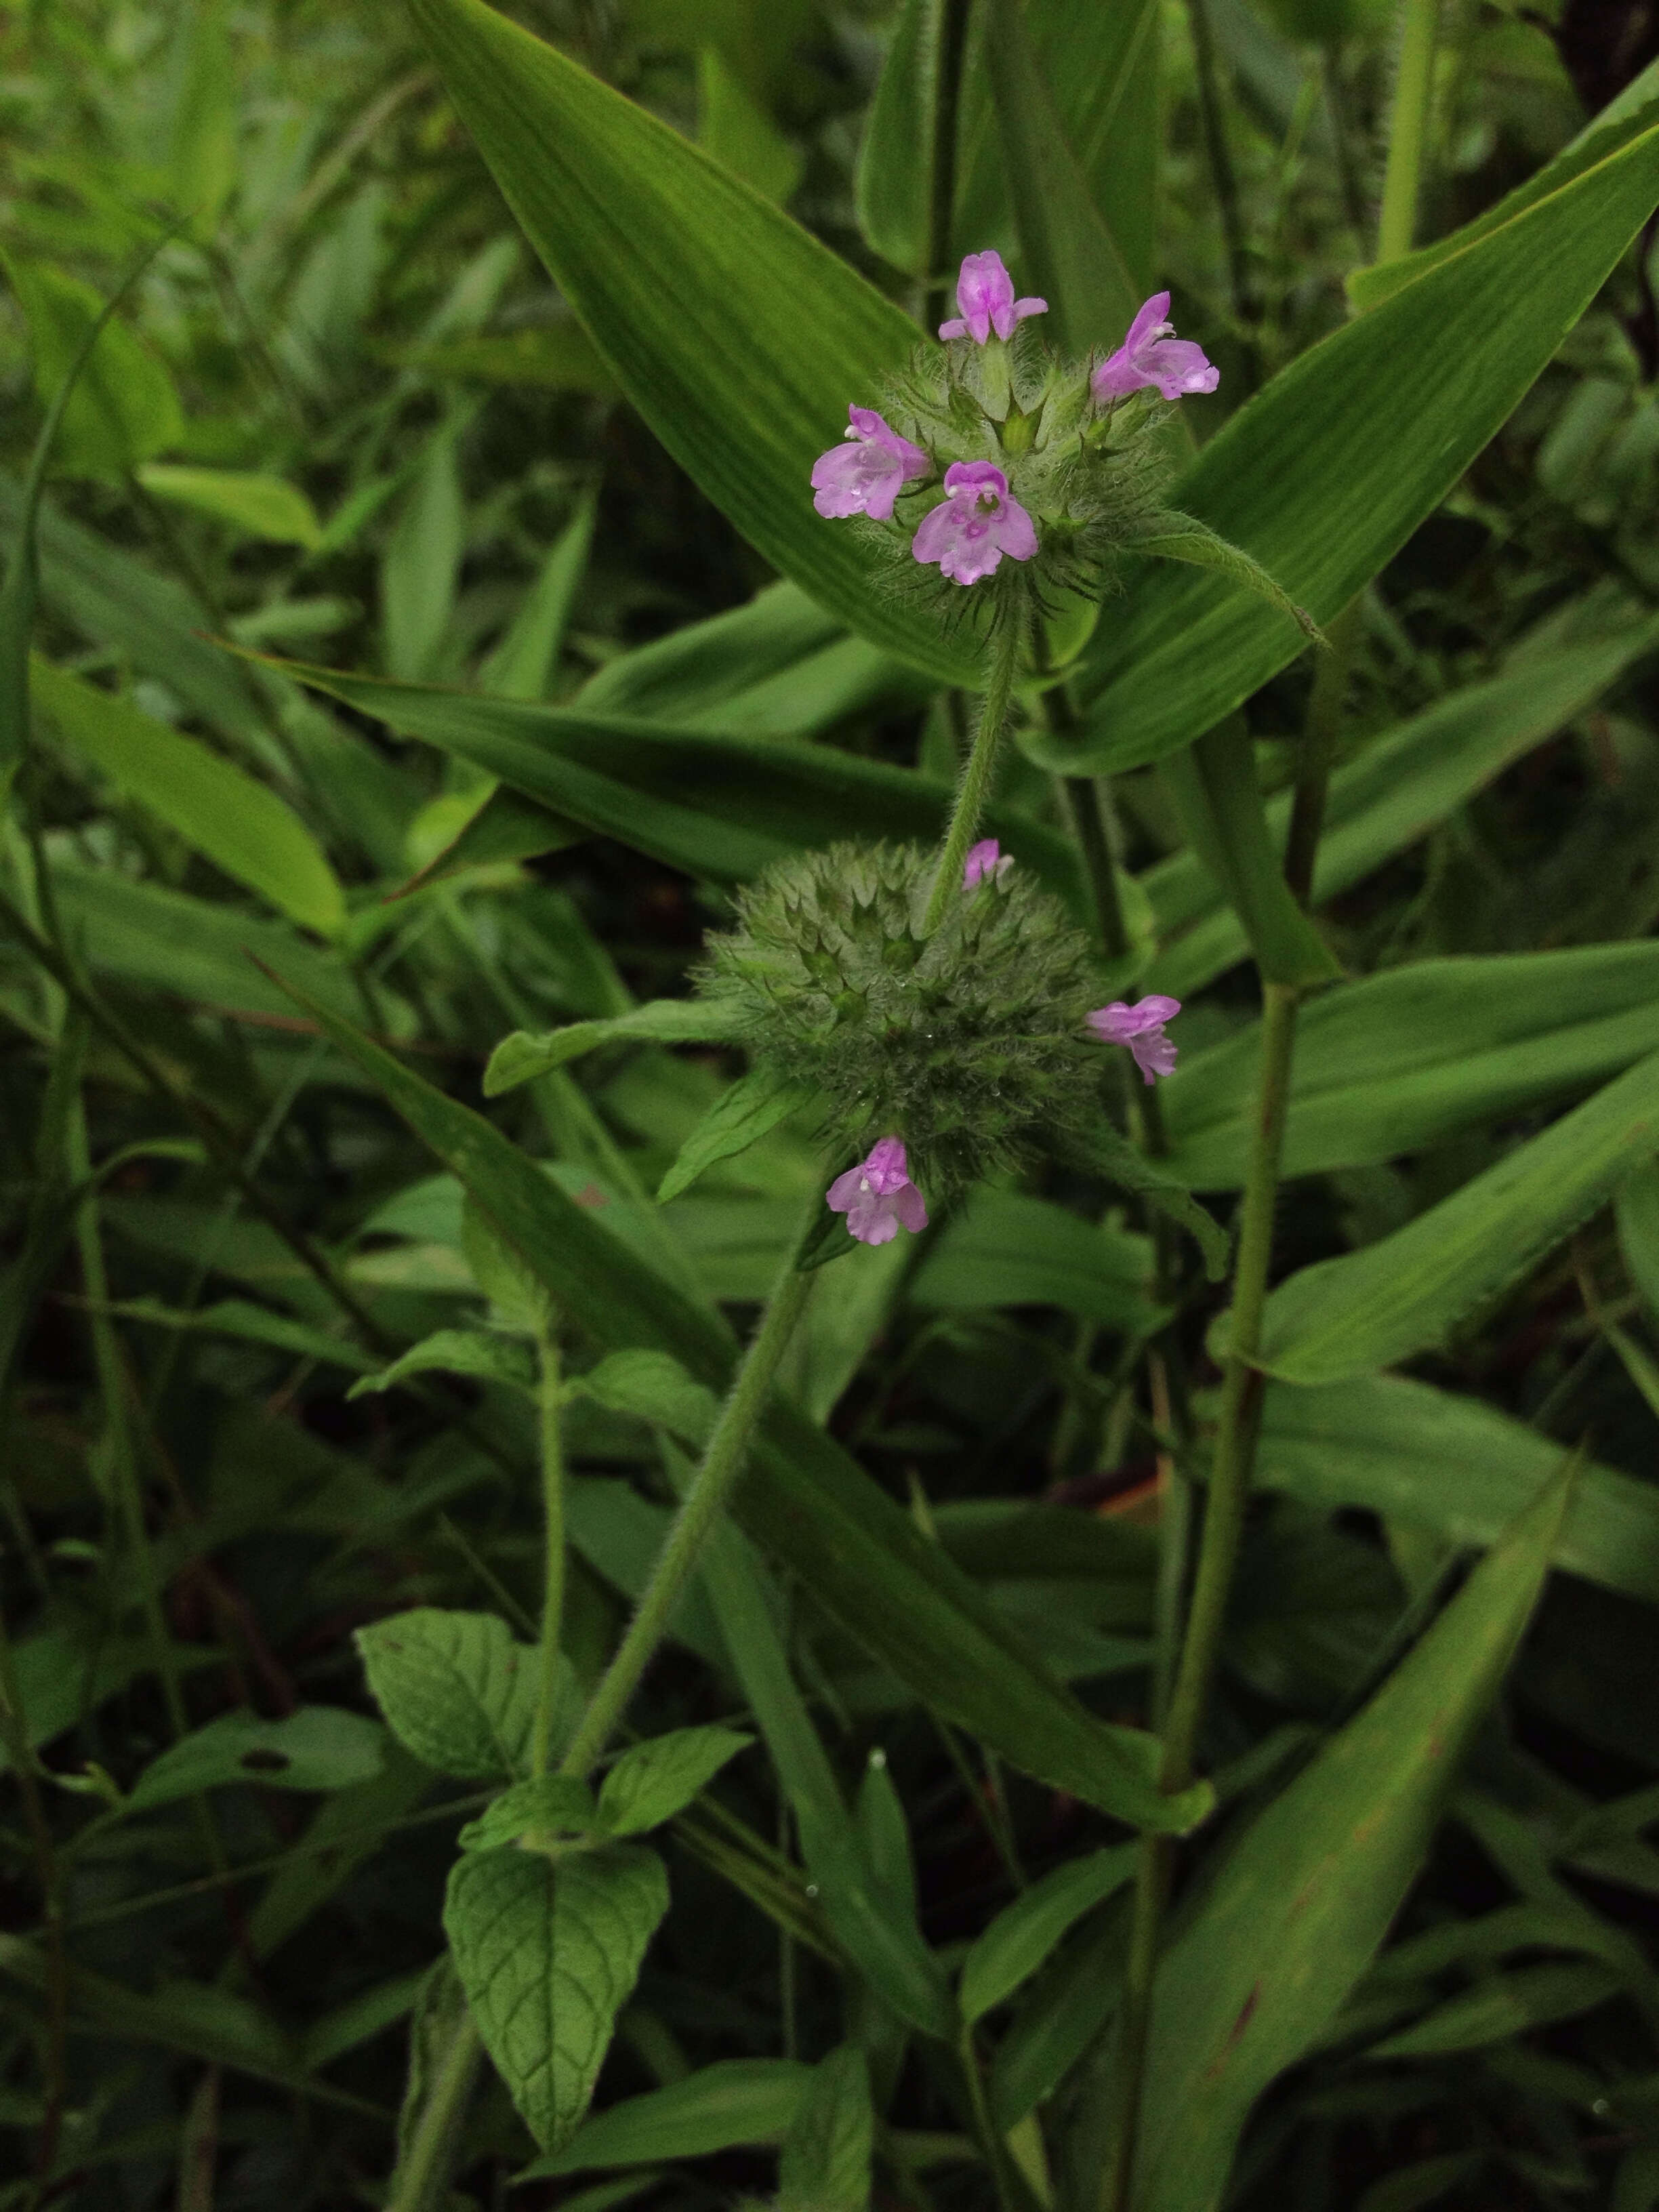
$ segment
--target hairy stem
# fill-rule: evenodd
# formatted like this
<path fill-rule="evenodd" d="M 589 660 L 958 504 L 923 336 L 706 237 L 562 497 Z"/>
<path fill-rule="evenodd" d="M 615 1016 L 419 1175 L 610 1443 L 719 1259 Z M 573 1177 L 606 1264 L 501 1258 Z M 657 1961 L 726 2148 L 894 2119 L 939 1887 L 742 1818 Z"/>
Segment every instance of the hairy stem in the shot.
<path fill-rule="evenodd" d="M 1425 161 L 1432 97 L 1433 70 L 1441 0 L 1402 0 L 1394 97 L 1376 246 L 1376 262 L 1386 263 L 1410 252 L 1413 241 Z"/>
<path fill-rule="evenodd" d="M 931 934 L 940 924 L 953 896 L 960 894 L 964 865 L 993 784 L 998 746 L 1009 717 L 1014 681 L 1022 653 L 1024 631 L 1024 616 L 1011 611 L 998 627 L 992 642 L 988 683 L 973 746 L 961 781 L 922 926 L 923 935 Z"/>
<path fill-rule="evenodd" d="M 482 2058 L 482 2042 L 469 2011 L 463 2010 L 435 2069 L 428 2094 L 410 2140 L 406 2154 L 399 2160 L 385 2201 L 385 2212 L 438 2212 L 447 2200 L 449 2176 L 453 2169 L 459 2135 Z"/>
<path fill-rule="evenodd" d="M 549 1771 L 553 1724 L 558 1701 L 565 1567 L 564 1493 L 561 1427 L 562 1380 L 556 1321 L 544 1314 L 536 1333 L 539 1372 L 538 1397 L 545 1551 L 543 1613 L 540 1631 L 541 1668 L 531 1751 L 531 1771 L 535 1778 Z"/>
<path fill-rule="evenodd" d="M 783 1352 L 806 1304 L 812 1278 L 797 1267 L 801 1243 L 793 1243 L 719 1415 L 700 1466 L 685 1495 L 621 1644 L 611 1662 L 558 1771 L 584 1777 L 599 1759 L 664 1635 L 671 1612 L 746 1462 L 749 1446 Z M 822 1202 L 815 1198 L 811 1218 L 815 1226 Z"/>

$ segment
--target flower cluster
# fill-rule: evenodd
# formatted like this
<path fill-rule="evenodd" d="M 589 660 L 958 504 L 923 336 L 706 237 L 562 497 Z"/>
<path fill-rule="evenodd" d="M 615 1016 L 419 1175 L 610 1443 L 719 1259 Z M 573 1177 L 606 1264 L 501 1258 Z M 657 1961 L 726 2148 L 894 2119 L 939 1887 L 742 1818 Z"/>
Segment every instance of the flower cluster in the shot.
<path fill-rule="evenodd" d="M 1066 588 L 1098 582 L 1116 547 L 1156 534 L 1164 460 L 1143 434 L 1158 420 L 1158 402 L 1214 391 L 1219 374 L 1194 343 L 1173 337 L 1167 291 L 1146 301 L 1116 351 L 1084 366 L 1060 363 L 1024 325 L 1048 310 L 1045 300 L 1018 296 L 999 254 L 987 250 L 963 260 L 957 292 L 958 314 L 939 325 L 945 349 L 922 349 L 879 410 L 853 404 L 844 442 L 819 457 L 811 474 L 815 507 L 823 517 L 886 525 L 915 564 L 964 589 L 995 577 L 1003 562 L 1038 563 L 1050 582 Z"/>
<path fill-rule="evenodd" d="M 987 1172 L 1022 1164 L 1042 1133 L 1083 1128 L 1100 1110 L 1101 1063 L 1096 1041 L 1124 1008 L 1091 1009 L 1093 953 L 1058 902 L 986 839 L 968 855 L 961 895 L 930 935 L 921 928 L 939 856 L 919 846 L 840 846 L 777 863 L 740 895 L 735 929 L 714 939 L 698 988 L 728 1008 L 752 1059 L 786 1079 L 807 1083 L 827 1102 L 834 1134 L 862 1157 L 832 1183 L 827 1199 L 859 1241 L 878 1244 L 927 1223 L 924 1188 L 935 1205 Z M 1176 1002 L 1146 1000 L 1158 1014 L 1129 1040 L 1143 1068 L 1154 1053 L 1166 1073 L 1176 1051 L 1161 1030 Z"/>

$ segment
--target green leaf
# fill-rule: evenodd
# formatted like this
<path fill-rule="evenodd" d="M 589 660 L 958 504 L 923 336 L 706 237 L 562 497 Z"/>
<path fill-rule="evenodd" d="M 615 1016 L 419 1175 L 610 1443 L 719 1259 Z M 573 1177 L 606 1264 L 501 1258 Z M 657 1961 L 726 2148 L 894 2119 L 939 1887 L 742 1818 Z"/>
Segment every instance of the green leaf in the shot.
<path fill-rule="evenodd" d="M 871 2195 L 874 2119 L 868 2064 L 863 2050 L 850 2042 L 834 2049 L 813 2070 L 785 2138 L 780 2166 L 779 2212 L 866 2212 Z"/>
<path fill-rule="evenodd" d="M 677 461 L 773 566 L 874 642 L 944 680 L 977 687 L 983 674 L 964 647 L 951 645 L 928 615 L 878 590 L 855 535 L 826 525 L 813 512 L 807 489 L 812 462 L 843 431 L 848 403 L 866 404 L 916 341 L 915 326 L 840 258 L 656 118 L 477 0 L 413 0 L 413 9 L 457 107 L 525 231 L 633 404 Z"/>
<path fill-rule="evenodd" d="M 1137 1847 L 1131 1843 L 1097 1850 L 1054 1869 L 997 1916 L 972 1945 L 963 1965 L 958 1996 L 964 2021 L 970 2025 L 1002 2002 L 1042 1966 L 1075 1923 L 1133 1879 Z"/>
<path fill-rule="evenodd" d="M 1659 1151 L 1659 1055 L 1649 1056 L 1585 1103 L 1406 1225 L 1361 1250 L 1303 1269 L 1269 1294 L 1258 1366 L 1287 1380 L 1311 1384 L 1371 1372 L 1441 1343 L 1458 1322 L 1516 1279 L 1607 1198 L 1626 1173 Z"/>
<path fill-rule="evenodd" d="M 665 1429 L 683 1443 L 699 1447 L 706 1443 L 718 1415 L 719 1402 L 712 1390 L 693 1380 L 677 1359 L 664 1352 L 639 1350 L 611 1352 L 568 1386 L 570 1395 L 588 1396 L 610 1409 L 644 1419 Z"/>
<path fill-rule="evenodd" d="M 50 465 L 54 474 L 122 479 L 139 462 L 179 441 L 185 427 L 177 396 L 166 368 L 124 322 L 112 318 L 99 337 L 64 410 Z M 0 260 L 28 324 L 36 391 L 44 406 L 51 404 L 87 336 L 102 313 L 104 301 L 89 285 L 46 264 L 26 262 L 7 254 Z"/>
<path fill-rule="evenodd" d="M 442 655 L 454 610 L 465 535 L 465 506 L 456 452 L 460 422 L 453 416 L 430 437 L 422 459 L 386 545 L 380 567 L 384 664 L 394 678 L 416 680 L 432 672 Z"/>
<path fill-rule="evenodd" d="M 568 315 L 559 320 L 509 332 L 457 337 L 388 349 L 393 362 L 434 380 L 587 393 L 604 398 L 617 396 L 617 381 L 580 324 Z M 368 489 L 391 490 L 391 482 Z"/>
<path fill-rule="evenodd" d="M 1249 941 L 1264 980 L 1291 987 L 1307 987 L 1340 977 L 1340 969 L 1290 892 L 1267 827 L 1249 736 L 1242 717 L 1233 716 L 1165 762 L 1164 776 L 1179 811 L 1188 843 L 1224 891 Z"/>
<path fill-rule="evenodd" d="M 799 148 L 781 131 L 751 96 L 714 45 L 700 47 L 697 58 L 698 106 L 698 142 L 712 160 L 755 191 L 763 199 L 781 205 L 789 199 L 801 181 L 806 162 Z"/>
<path fill-rule="evenodd" d="M 552 686 L 573 607 L 586 574 L 598 509 L 597 492 L 590 491 L 581 497 L 573 515 L 548 552 L 541 569 L 505 634 L 479 671 L 479 684 L 485 692 L 514 700 L 540 700 Z"/>
<path fill-rule="evenodd" d="M 112 1302 L 102 1309 L 114 1316 L 173 1330 L 227 1336 L 357 1371 L 372 1370 L 377 1355 L 323 1329 L 244 1299 L 229 1298 L 189 1309 L 174 1309 L 152 1298 Z"/>
<path fill-rule="evenodd" d="M 1215 570 L 1269 604 L 1297 624 L 1305 641 L 1322 642 L 1317 626 L 1255 559 L 1192 517 L 1171 513 L 1160 515 L 1147 533 L 1133 540 L 1132 550 L 1144 555 Z"/>
<path fill-rule="evenodd" d="M 348 1398 L 386 1391 L 413 1375 L 442 1370 L 504 1384 L 533 1395 L 535 1385 L 534 1366 L 526 1348 L 519 1343 L 477 1329 L 442 1329 L 428 1335 L 387 1366 L 361 1377 L 348 1391 Z"/>
<path fill-rule="evenodd" d="M 922 1700 L 1028 1771 L 1122 1818 L 1182 1832 L 1202 1820 L 1213 1800 L 1206 1784 L 1170 1798 L 1156 1788 L 1157 1744 L 1144 1732 L 1103 1724 L 1069 1695 L 1005 1618 L 836 1444 L 784 1402 L 765 1415 L 752 1471 L 735 1499 L 738 1517 L 755 1537 L 811 1582 L 817 1601 L 842 1629 L 890 1668 Z M 603 1346 L 669 1350 L 697 1380 L 724 1385 L 737 1356 L 734 1340 L 717 1314 L 692 1302 L 528 1160 L 483 1118 L 449 1098 L 337 1016 L 295 990 L 295 998 L 468 1188 L 499 1236 L 537 1275 L 552 1300 Z"/>
<path fill-rule="evenodd" d="M 515 2179 L 521 2181 L 611 2166 L 629 2166 L 712 2154 L 732 2148 L 775 2142 L 785 2135 L 799 2110 L 813 2071 L 793 2059 L 762 2058 L 718 2061 L 661 2088 L 621 2100 L 586 2121 L 564 2148 L 527 2166 Z"/>
<path fill-rule="evenodd" d="M 1615 1216 L 1620 1252 L 1633 1283 L 1652 1317 L 1659 1316 L 1659 1162 L 1638 1169 L 1621 1184 L 1615 1200 Z"/>
<path fill-rule="evenodd" d="M 1439 504 L 1546 365 L 1659 199 L 1659 126 L 1654 127 L 1301 356 L 1222 428 L 1174 489 L 1181 507 L 1256 559 L 1316 621 L 1331 620 Z M 1079 684 L 1086 701 L 1085 736 L 1036 741 L 1027 748 L 1066 774 L 1112 772 L 1167 755 L 1222 719 L 1292 658 L 1302 644 L 1278 614 L 1215 577 L 1158 564 L 1139 572 L 1095 637 Z"/>
<path fill-rule="evenodd" d="M 348 1882 L 431 1788 L 431 1773 L 392 1739 L 385 1743 L 386 1762 L 375 1778 L 328 1796 L 305 1831 L 304 1848 L 292 1850 L 270 1878 L 246 1919 L 246 1940 L 255 1959 L 270 1958 Z"/>
<path fill-rule="evenodd" d="M 550 1858 L 538 1851 L 510 1849 L 463 1854 L 449 1875 L 443 1920 L 456 1967 L 481 2036 L 522 2118 L 543 2148 L 556 2150 L 568 2142 L 586 2113 L 619 2010 L 632 1991 L 647 1946 L 668 1907 L 668 1887 L 660 1859 L 642 1846 L 620 1844 Z"/>
<path fill-rule="evenodd" d="M 1164 1958 L 1157 1978 L 1135 2194 L 1136 2212 L 1208 2212 L 1221 2201 L 1238 2133 L 1258 2095 L 1315 2042 L 1365 1970 L 1418 1870 L 1445 1793 L 1527 1624 L 1553 1549 L 1569 1493 L 1566 1470 L 1547 1485 L 1378 1692 L 1258 1817 L 1226 1855 L 1206 1897 Z"/>
<path fill-rule="evenodd" d="M 1052 2095 L 1091 2047 L 1097 2045 L 1118 2002 L 1129 1926 L 1130 1901 L 1126 1898 L 1109 1906 L 1055 1954 L 1024 1996 L 997 2048 L 989 2087 L 991 2117 L 998 2130 L 1005 2136 Z"/>
<path fill-rule="evenodd" d="M 1479 2049 L 1557 2021 L 1577 2016 L 1621 1991 L 1625 1978 L 1601 1964 L 1579 1963 L 1534 1966 L 1497 1975 L 1438 2006 L 1413 2025 L 1370 2046 L 1366 2055 L 1371 2058 L 1411 2057 Z"/>
<path fill-rule="evenodd" d="M 1559 1448 L 1537 1431 L 1472 1399 L 1401 1376 L 1369 1376 L 1310 1387 L 1270 1382 L 1265 1395 L 1255 1480 L 1326 1510 L 1356 1505 L 1432 1534 L 1459 1547 L 1496 1541 L 1521 1498 L 1534 1491 L 1559 1462 Z M 1607 1588 L 1659 1604 L 1659 1491 L 1649 1482 L 1591 1462 L 1582 1465 L 1551 1564 Z"/>
<path fill-rule="evenodd" d="M 523 1837 L 547 1832 L 590 1835 L 600 1826 L 592 1793 L 586 1784 L 571 1776 L 545 1774 L 512 1784 L 488 1807 L 483 1814 L 461 1828 L 457 1840 L 463 1850 L 490 1850 L 512 1844 Z"/>
<path fill-rule="evenodd" d="M 484 1095 L 495 1097 L 605 1045 L 633 1042 L 720 1043 L 733 1042 L 736 1032 L 729 1011 L 709 1001 L 694 999 L 647 1001 L 622 1015 L 572 1024 L 538 1036 L 520 1031 L 511 1034 L 494 1051 L 484 1072 Z"/>
<path fill-rule="evenodd" d="M 316 550 L 322 542 L 322 528 L 306 492 L 282 477 L 252 472 L 152 463 L 144 464 L 136 471 L 139 482 L 154 495 L 226 522 L 244 537 Z"/>
<path fill-rule="evenodd" d="M 237 1784 L 302 1790 L 333 1791 L 361 1784 L 380 1773 L 386 1740 L 380 1724 L 342 1708 L 304 1706 L 283 1719 L 266 1720 L 247 1712 L 228 1713 L 185 1737 L 151 1762 L 137 1780 L 127 1802 L 129 1810 L 146 1810 L 212 1787 Z"/>
<path fill-rule="evenodd" d="M 873 250 L 898 270 L 926 280 L 928 271 L 933 171 L 945 0 L 902 0 L 869 111 L 854 176 L 855 206 L 860 229 Z"/>
<path fill-rule="evenodd" d="M 1620 1073 L 1659 1045 L 1659 944 L 1640 942 L 1520 955 L 1431 960 L 1389 969 L 1322 994 L 1300 1011 L 1281 1170 L 1287 1177 L 1391 1160 L 1467 1128 L 1503 1120 Z M 1201 1188 L 1231 1188 L 1242 1184 L 1255 1111 L 1261 1035 L 1258 1022 L 1181 1065 L 1162 1091 L 1172 1172 Z"/>
<path fill-rule="evenodd" d="M 750 1736 L 720 1726 L 705 1726 L 676 1730 L 635 1746 L 623 1752 L 605 1777 L 599 1800 L 599 1826 L 615 1836 L 632 1835 L 662 1824 L 690 1803 L 728 1761 L 753 1742 Z"/>
<path fill-rule="evenodd" d="M 337 933 L 346 919 L 343 891 L 323 851 L 301 819 L 283 799 L 198 740 L 184 734 L 95 686 L 32 655 L 31 673 L 35 700 L 76 750 L 85 756 L 121 790 L 137 799 L 232 878 L 254 890 L 295 921 L 327 937 Z"/>
<path fill-rule="evenodd" d="M 778 1077 L 775 1072 L 763 1068 L 750 1071 L 724 1091 L 697 1124 L 664 1176 L 655 1197 L 661 1205 L 683 1194 L 710 1167 L 746 1151 L 780 1123 L 811 1101 L 811 1087 Z"/>
<path fill-rule="evenodd" d="M 908 1281 L 907 1294 L 913 1303 L 933 1310 L 968 1311 L 1014 1305 L 1052 1305 L 1131 1335 L 1150 1334 L 1158 1326 L 1158 1310 L 1151 1298 L 1152 1253 L 1149 1240 L 1136 1233 L 1095 1224 L 1054 1202 L 987 1187 L 975 1188 L 946 1223 Z"/>
<path fill-rule="evenodd" d="M 526 1765 L 537 1699 L 536 1653 L 514 1641 L 504 1622 L 492 1615 L 420 1607 L 356 1631 L 356 1641 L 375 1700 L 399 1742 L 431 1768 L 462 1778 L 488 1778 L 520 1774 Z"/>
<path fill-rule="evenodd" d="M 1497 678 L 1466 687 L 1375 738 L 1332 778 L 1310 902 L 1321 908 L 1390 857 L 1415 843 L 1467 798 L 1583 709 L 1659 639 L 1659 623 L 1630 624 L 1612 640 L 1568 648 L 1536 647 L 1516 654 Z M 1186 999 L 1249 954 L 1249 939 L 1219 885 L 1194 853 L 1187 851 L 1152 868 L 1140 880 L 1152 907 L 1163 948 L 1142 987 Z M 1266 811 L 1274 850 L 1283 851 L 1293 799 L 1288 791 L 1267 800 Z"/>

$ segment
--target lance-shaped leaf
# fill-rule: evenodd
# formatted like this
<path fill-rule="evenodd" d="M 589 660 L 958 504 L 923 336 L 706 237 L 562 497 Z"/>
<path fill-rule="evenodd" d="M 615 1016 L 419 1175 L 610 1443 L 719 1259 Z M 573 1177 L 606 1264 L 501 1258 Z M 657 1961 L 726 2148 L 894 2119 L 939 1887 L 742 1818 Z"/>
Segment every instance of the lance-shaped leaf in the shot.
<path fill-rule="evenodd" d="M 944 680 L 978 687 L 983 672 L 968 647 L 950 643 L 927 613 L 879 591 L 856 536 L 816 515 L 808 489 L 812 461 L 845 432 L 848 404 L 869 404 L 916 341 L 915 325 L 825 246 L 669 127 L 478 0 L 410 0 L 454 104 L 524 229 L 630 401 L 680 465 L 767 559 L 864 636 Z"/>
<path fill-rule="evenodd" d="M 771 1070 L 754 1069 L 722 1094 L 690 1133 L 664 1176 L 656 1196 L 664 1205 L 690 1188 L 708 1168 L 744 1152 L 811 1098 L 811 1087 L 781 1078 Z"/>
<path fill-rule="evenodd" d="M 1158 1971 L 1134 2199 L 1136 2212 L 1211 2212 L 1220 2202 L 1237 2136 L 1258 2094 L 1316 2043 L 1369 1964 L 1414 1876 L 1465 1748 L 1498 1686 L 1541 1585 L 1568 1498 L 1566 1472 L 1548 1484 L 1471 1577 L 1462 1592 L 1372 1698 L 1239 1838 Z"/>
<path fill-rule="evenodd" d="M 496 1096 L 599 1048 L 613 1043 L 720 1043 L 732 1042 L 736 1032 L 731 1011 L 706 1000 L 687 999 L 646 1002 L 623 1014 L 571 1024 L 539 1036 L 514 1031 L 496 1048 L 486 1066 L 483 1085 L 485 1096 Z"/>
<path fill-rule="evenodd" d="M 451 1870 L 443 1919 L 456 1968 L 480 2035 L 525 2121 L 544 2149 L 554 2151 L 568 2141 L 586 2114 L 617 2014 L 634 1987 L 646 1948 L 669 1905 L 668 1886 L 660 1859 L 641 1845 L 616 1844 L 550 1855 L 512 1847 L 464 1853 Z"/>
<path fill-rule="evenodd" d="M 1439 504 L 1545 367 L 1659 200 L 1658 123 L 1304 353 L 1229 422 L 1175 487 L 1181 507 L 1259 562 L 1316 621 L 1329 621 Z M 1302 648 L 1280 615 L 1214 574 L 1156 562 L 1132 578 L 1124 600 L 1097 630 L 1079 684 L 1087 705 L 1081 738 L 1048 738 L 1031 748 L 1061 772 L 1107 773 L 1164 757 L 1233 709 Z"/>
<path fill-rule="evenodd" d="M 1217 571 L 1269 604 L 1295 623 L 1305 640 L 1321 641 L 1317 625 L 1253 556 L 1191 516 L 1171 512 L 1160 515 L 1144 536 L 1132 541 L 1132 550 L 1146 555 Z"/>
<path fill-rule="evenodd" d="M 1231 1243 L 1228 1232 L 1193 1198 L 1189 1190 L 1163 1171 L 1134 1145 L 1103 1121 L 1085 1134 L 1057 1132 L 1052 1139 L 1054 1147 L 1082 1166 L 1146 1200 L 1194 1237 L 1202 1251 L 1207 1279 L 1217 1282 L 1224 1277 Z"/>

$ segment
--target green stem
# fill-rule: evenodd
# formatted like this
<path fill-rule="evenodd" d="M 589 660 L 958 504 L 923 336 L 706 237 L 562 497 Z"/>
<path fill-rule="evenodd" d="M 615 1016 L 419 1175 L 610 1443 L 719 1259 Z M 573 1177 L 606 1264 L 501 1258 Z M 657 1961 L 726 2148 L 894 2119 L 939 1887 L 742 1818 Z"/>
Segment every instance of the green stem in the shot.
<path fill-rule="evenodd" d="M 46 1971 L 46 2028 L 42 2121 L 35 2155 L 36 2204 L 55 2164 L 67 2091 L 68 1970 L 59 1873 L 53 1838 L 38 1778 L 37 1767 L 17 1684 L 9 1632 L 0 1615 L 0 1735 L 18 1786 L 42 1900 Z"/>
<path fill-rule="evenodd" d="M 927 267 L 924 281 L 924 326 L 931 337 L 949 310 L 953 273 L 949 270 L 957 183 L 960 101 L 970 0 L 945 0 L 941 12 L 932 152 Z"/>
<path fill-rule="evenodd" d="M 998 746 L 1009 716 L 1013 685 L 1024 644 L 1024 614 L 1010 610 L 1004 617 L 993 639 L 987 688 L 971 752 L 963 773 L 922 926 L 922 935 L 930 935 L 938 928 L 953 897 L 960 895 L 963 868 L 993 783 Z"/>
<path fill-rule="evenodd" d="M 1084 863 L 1095 908 L 1101 942 L 1108 960 L 1126 957 L 1130 949 L 1099 790 L 1094 778 L 1066 776 L 1060 781 Z"/>
<path fill-rule="evenodd" d="M 959 2054 L 974 2125 L 985 2160 L 989 2166 L 1000 2212 L 1016 2212 L 1015 2200 L 1010 2188 L 1006 2147 L 999 2137 L 985 2094 L 972 2026 L 963 2029 Z"/>
<path fill-rule="evenodd" d="M 564 1492 L 561 1428 L 562 1379 L 556 1323 L 550 1315 L 544 1316 L 537 1332 L 539 1370 L 538 1407 L 545 1552 L 544 1602 L 540 1633 L 541 1670 L 531 1753 L 532 1777 L 545 1775 L 550 1764 L 553 1723 L 558 1704 L 565 1566 Z"/>
<path fill-rule="evenodd" d="M 462 2011 L 434 2075 L 431 2087 L 404 2157 L 399 2161 L 385 2200 L 385 2212 L 438 2212 L 447 2199 L 448 2181 L 455 2157 L 456 2142 L 482 2057 L 482 2042 L 469 2011 Z"/>
<path fill-rule="evenodd" d="M 1402 0 L 1395 93 L 1376 246 L 1376 263 L 1387 263 L 1410 252 L 1414 237 L 1432 100 L 1433 69 L 1441 0 Z"/>
<path fill-rule="evenodd" d="M 784 1351 L 807 1301 L 812 1278 L 797 1267 L 801 1242 L 793 1243 L 762 1318 L 729 1391 L 704 1454 L 621 1644 L 600 1682 L 559 1771 L 585 1777 L 599 1759 L 662 1638 L 675 1603 L 746 1462 L 750 1443 Z M 815 1198 L 811 1219 L 816 1226 L 822 1202 Z"/>
<path fill-rule="evenodd" d="M 1228 263 L 1231 304 L 1237 322 L 1245 325 L 1253 319 L 1254 308 L 1238 188 L 1226 140 L 1224 106 L 1220 93 L 1215 45 L 1206 0 L 1186 0 L 1194 46 L 1201 124 Z"/>
<path fill-rule="evenodd" d="M 1361 599 L 1358 594 L 1327 628 L 1328 651 L 1316 656 L 1315 677 L 1307 713 L 1284 865 L 1285 879 L 1300 904 L 1306 908 L 1311 897 L 1316 852 L 1322 825 L 1333 759 L 1359 624 Z"/>

